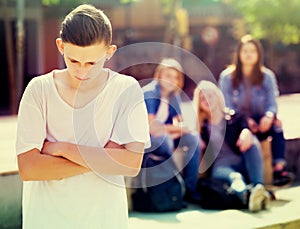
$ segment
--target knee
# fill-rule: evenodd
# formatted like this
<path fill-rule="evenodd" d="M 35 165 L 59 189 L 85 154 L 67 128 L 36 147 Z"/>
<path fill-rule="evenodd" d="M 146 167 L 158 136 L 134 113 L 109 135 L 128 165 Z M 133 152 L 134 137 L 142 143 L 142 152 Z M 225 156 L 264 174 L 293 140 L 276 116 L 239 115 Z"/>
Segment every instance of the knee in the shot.
<path fill-rule="evenodd" d="M 201 140 L 201 139 L 198 134 L 194 133 L 188 133 L 190 134 L 186 134 L 182 135 L 181 139 L 180 139 L 183 143 L 184 145 L 191 146 L 196 146 L 194 147 L 200 146 Z"/>
<path fill-rule="evenodd" d="M 151 146 L 150 150 L 152 151 L 156 149 L 158 149 L 168 151 L 173 151 L 174 147 L 173 139 L 169 135 L 165 135 L 163 136 L 155 137 L 151 137 Z"/>

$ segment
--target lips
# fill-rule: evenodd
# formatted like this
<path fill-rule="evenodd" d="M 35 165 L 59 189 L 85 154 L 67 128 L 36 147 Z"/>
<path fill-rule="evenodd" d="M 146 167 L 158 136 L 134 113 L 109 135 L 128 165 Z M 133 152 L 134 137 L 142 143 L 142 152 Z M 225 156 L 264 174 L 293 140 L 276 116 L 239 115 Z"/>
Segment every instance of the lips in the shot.
<path fill-rule="evenodd" d="M 75 76 L 76 79 L 82 81 L 89 80 L 89 78 L 82 78 Z"/>

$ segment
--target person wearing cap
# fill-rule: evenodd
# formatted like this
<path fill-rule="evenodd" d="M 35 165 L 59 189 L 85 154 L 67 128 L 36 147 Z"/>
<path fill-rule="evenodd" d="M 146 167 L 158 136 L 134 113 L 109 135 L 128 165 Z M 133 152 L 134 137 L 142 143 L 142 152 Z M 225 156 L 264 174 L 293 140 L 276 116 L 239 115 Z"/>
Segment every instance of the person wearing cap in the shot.
<path fill-rule="evenodd" d="M 177 148 L 179 148 L 184 152 L 184 164 L 182 172 L 186 188 L 185 197 L 186 201 L 193 202 L 199 202 L 200 198 L 196 192 L 196 188 L 198 176 L 198 170 L 200 154 L 200 147 L 199 135 L 186 127 L 183 123 L 183 119 L 180 106 L 181 104 L 181 100 L 179 95 L 184 85 L 184 76 L 182 67 L 177 60 L 170 58 L 164 58 L 156 68 L 154 74 L 154 79 L 149 83 L 143 87 L 145 103 L 147 108 L 150 131 L 151 147 L 144 152 L 147 153 L 152 153 L 159 156 L 164 156 L 169 159 Z"/>

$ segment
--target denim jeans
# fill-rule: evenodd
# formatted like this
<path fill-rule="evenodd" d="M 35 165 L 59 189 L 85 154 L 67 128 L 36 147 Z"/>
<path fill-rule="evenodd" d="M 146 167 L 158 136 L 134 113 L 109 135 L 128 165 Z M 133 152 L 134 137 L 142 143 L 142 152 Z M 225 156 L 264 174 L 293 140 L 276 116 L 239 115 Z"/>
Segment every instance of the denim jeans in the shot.
<path fill-rule="evenodd" d="M 272 137 L 271 145 L 272 153 L 272 159 L 273 165 L 274 165 L 279 162 L 281 162 L 286 163 L 285 156 L 285 145 L 286 143 L 284 137 L 283 131 L 281 127 L 277 125 L 273 124 L 270 129 L 267 132 L 263 133 L 257 133 L 256 135 L 259 141 L 262 141 L 268 138 L 269 136 Z M 254 117 L 254 119 L 258 124 L 261 117 Z"/>
<path fill-rule="evenodd" d="M 167 134 L 159 137 L 155 137 L 151 136 L 151 147 L 145 150 L 145 154 L 150 152 L 158 156 L 163 156 L 167 158 L 171 157 L 176 148 L 180 148 L 185 151 L 184 164 L 185 165 L 182 172 L 187 192 L 191 192 L 192 193 L 196 191 L 197 182 L 198 178 L 198 170 L 200 155 L 200 147 L 199 133 L 194 133 L 184 134 L 180 138 L 173 140 L 171 136 Z"/>
<path fill-rule="evenodd" d="M 244 193 L 247 189 L 247 184 L 251 184 L 254 186 L 259 183 L 264 185 L 263 165 L 262 158 L 260 150 L 259 142 L 256 140 L 254 144 L 244 153 L 238 152 L 234 152 L 226 143 L 222 146 L 221 151 L 213 166 L 212 171 L 212 177 L 222 179 L 228 181 L 231 186 L 237 179 L 244 184 L 242 184 L 243 188 L 241 189 L 235 190 L 235 187 L 232 187 L 233 189 L 238 195 Z"/>

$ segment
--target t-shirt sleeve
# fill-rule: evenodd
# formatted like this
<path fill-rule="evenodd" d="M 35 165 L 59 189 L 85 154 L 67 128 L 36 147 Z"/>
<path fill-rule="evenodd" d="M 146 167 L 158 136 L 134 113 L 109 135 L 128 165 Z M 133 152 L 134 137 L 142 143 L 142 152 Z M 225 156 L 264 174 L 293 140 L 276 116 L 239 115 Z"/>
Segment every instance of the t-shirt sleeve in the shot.
<path fill-rule="evenodd" d="M 116 108 L 115 112 L 117 113 L 112 134 L 111 140 L 120 144 L 126 144 L 132 142 L 141 142 L 145 144 L 145 148 L 150 147 L 150 138 L 148 120 L 148 116 L 143 94 L 142 90 L 137 82 L 129 87 L 121 94 L 115 107 Z"/>
<path fill-rule="evenodd" d="M 35 80 L 32 80 L 28 85 L 25 90 L 22 97 L 19 107 L 17 124 L 16 147 L 16 151 L 17 155 L 28 151 L 35 148 L 41 150 L 43 144 L 46 137 L 46 131 L 45 112 L 42 95 L 41 90 L 42 92 L 41 84 Z"/>

